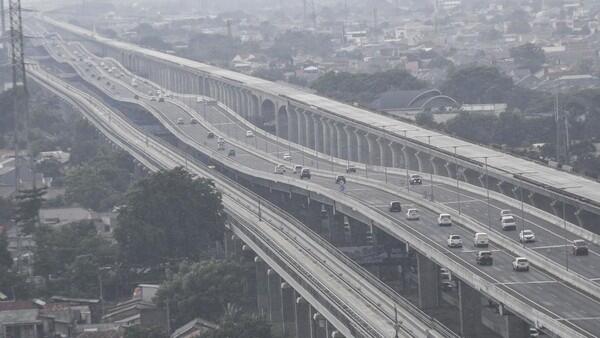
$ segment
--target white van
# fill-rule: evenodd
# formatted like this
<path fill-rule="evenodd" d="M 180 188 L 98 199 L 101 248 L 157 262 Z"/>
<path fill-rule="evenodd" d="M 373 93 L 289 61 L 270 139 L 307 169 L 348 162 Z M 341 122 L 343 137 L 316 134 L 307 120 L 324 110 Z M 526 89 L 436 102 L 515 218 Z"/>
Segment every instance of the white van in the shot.
<path fill-rule="evenodd" d="M 511 215 L 506 215 L 508 216 L 504 216 L 501 218 L 501 222 L 502 230 L 505 231 L 515 230 L 516 228 L 516 221 L 515 217 Z"/>
<path fill-rule="evenodd" d="M 443 213 L 444 214 L 440 214 L 438 218 L 438 225 L 441 226 L 450 226 L 452 225 L 452 221 L 451 216 L 452 215 Z"/>
<path fill-rule="evenodd" d="M 487 233 L 480 232 L 476 232 L 474 236 L 474 246 L 477 247 L 488 247 L 489 243 L 489 239 Z"/>

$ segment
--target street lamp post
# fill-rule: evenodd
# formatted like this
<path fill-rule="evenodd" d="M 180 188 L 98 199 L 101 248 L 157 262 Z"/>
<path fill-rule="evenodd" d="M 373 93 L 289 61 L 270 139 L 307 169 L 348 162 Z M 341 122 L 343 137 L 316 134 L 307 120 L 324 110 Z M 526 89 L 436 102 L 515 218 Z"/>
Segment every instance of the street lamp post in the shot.
<path fill-rule="evenodd" d="M 430 200 L 433 201 L 434 199 L 433 177 L 434 165 L 432 161 L 431 165 L 430 176 Z M 415 136 L 415 138 L 422 137 L 427 137 L 429 147 L 430 145 L 431 147 L 431 138 L 434 137 L 444 136 L 445 135 L 435 134 L 433 135 L 421 135 Z"/>
<path fill-rule="evenodd" d="M 569 255 L 568 246 L 569 242 L 567 237 L 566 235 L 567 231 L 566 210 L 566 198 L 562 198 L 562 210 L 563 228 L 565 232 L 565 267 L 568 272 L 569 268 L 569 258 L 568 260 Z M 568 187 L 563 187 L 557 188 L 560 190 L 565 191 L 568 189 L 581 188 L 581 186 L 566 186 Z"/>
<path fill-rule="evenodd" d="M 407 191 L 410 192 L 409 172 L 407 156 L 404 154 L 403 153 L 403 157 L 406 174 L 406 183 Z M 403 129 L 398 131 L 403 133 L 403 136 L 406 140 L 407 136 L 407 132 L 412 131 L 417 131 L 420 129 Z"/>
<path fill-rule="evenodd" d="M 520 197 L 520 202 L 521 222 L 521 231 L 525 230 L 526 218 L 525 219 L 524 204 L 524 197 L 523 192 L 524 190 L 522 185 L 519 185 Z M 527 171 L 523 172 L 511 173 L 514 175 L 512 176 L 520 175 L 533 174 L 538 173 L 535 171 Z"/>
<path fill-rule="evenodd" d="M 454 150 L 453 155 L 454 153 L 454 159 L 456 171 L 456 192 L 457 198 L 458 212 L 460 216 L 461 214 L 460 190 L 459 183 L 459 173 L 458 166 L 457 149 L 462 147 L 466 147 L 471 146 L 468 144 L 465 144 L 461 145 L 457 145 L 438 147 L 441 148 L 453 148 Z"/>
<path fill-rule="evenodd" d="M 491 228 L 491 207 L 490 198 L 489 183 L 488 158 L 501 157 L 504 155 L 494 155 L 492 156 L 486 156 L 472 157 L 472 159 L 482 158 L 484 159 L 485 169 L 485 180 L 486 194 L 487 212 L 488 224 L 488 228 Z"/>

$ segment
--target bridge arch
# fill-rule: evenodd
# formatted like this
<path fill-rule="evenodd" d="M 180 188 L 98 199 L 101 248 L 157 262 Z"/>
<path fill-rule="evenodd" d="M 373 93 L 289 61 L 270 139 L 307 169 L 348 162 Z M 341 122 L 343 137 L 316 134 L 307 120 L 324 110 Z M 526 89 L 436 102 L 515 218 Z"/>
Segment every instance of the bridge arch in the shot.
<path fill-rule="evenodd" d="M 258 121 L 258 126 L 266 131 L 274 133 L 275 132 L 276 120 L 275 104 L 270 99 L 265 99 L 261 104 L 260 115 Z"/>
<path fill-rule="evenodd" d="M 276 127 L 277 135 L 287 140 L 289 136 L 288 131 L 288 125 L 289 123 L 287 107 L 285 106 L 281 106 L 278 111 L 277 114 L 277 122 Z"/>

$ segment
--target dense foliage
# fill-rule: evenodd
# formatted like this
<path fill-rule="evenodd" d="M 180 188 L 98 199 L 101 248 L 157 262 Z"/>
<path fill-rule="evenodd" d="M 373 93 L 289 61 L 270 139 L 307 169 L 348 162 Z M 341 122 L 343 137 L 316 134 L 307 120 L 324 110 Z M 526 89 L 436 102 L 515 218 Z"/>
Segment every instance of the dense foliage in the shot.
<path fill-rule="evenodd" d="M 425 83 L 417 79 L 409 73 L 403 70 L 398 69 L 394 69 L 384 72 L 369 74 L 364 73 L 354 74 L 343 72 L 329 72 L 320 77 L 312 84 L 312 88 L 316 90 L 319 94 L 331 97 L 342 101 L 351 102 L 357 102 L 367 104 L 373 101 L 381 94 L 391 90 L 415 90 L 425 88 Z"/>
<path fill-rule="evenodd" d="M 166 261 L 185 258 L 198 259 L 214 241 L 222 239 L 224 228 L 224 214 L 220 194 L 216 190 L 213 182 L 204 178 L 196 179 L 181 167 L 168 171 L 160 171 L 135 183 L 127 194 L 124 206 L 120 208 L 118 217 L 119 225 L 115 233 L 124 262 L 135 265 L 154 266 Z"/>
<path fill-rule="evenodd" d="M 228 305 L 246 306 L 249 301 L 245 298 L 244 285 L 245 275 L 249 273 L 252 268 L 235 261 L 207 260 L 196 263 L 183 262 L 178 267 L 178 271 L 162 284 L 157 295 L 158 303 L 163 306 L 169 301 L 174 320 L 180 325 L 192 319 L 199 317 L 215 321 L 219 319 L 226 311 Z"/>

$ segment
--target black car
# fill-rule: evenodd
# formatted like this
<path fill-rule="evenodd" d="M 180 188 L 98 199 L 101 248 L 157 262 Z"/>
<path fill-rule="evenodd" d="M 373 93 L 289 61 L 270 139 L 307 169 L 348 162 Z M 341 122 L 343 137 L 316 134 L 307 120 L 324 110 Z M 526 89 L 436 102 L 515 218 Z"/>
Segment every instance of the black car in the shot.
<path fill-rule="evenodd" d="M 236 153 L 235 149 L 230 149 L 228 153 L 228 156 L 231 157 L 235 156 L 236 154 Z"/>
<path fill-rule="evenodd" d="M 389 211 L 392 212 L 400 212 L 402 211 L 401 204 L 399 201 L 392 201 L 391 203 L 390 201 Z"/>
<path fill-rule="evenodd" d="M 490 251 L 479 251 L 477 252 L 476 261 L 478 265 L 492 265 L 493 263 L 492 252 Z"/>
<path fill-rule="evenodd" d="M 412 185 L 421 185 L 423 180 L 421 176 L 420 175 L 412 174 L 414 175 L 410 175 L 409 182 Z"/>
<path fill-rule="evenodd" d="M 346 171 L 346 173 L 356 173 L 357 171 L 356 167 L 352 166 L 347 166 Z"/>
<path fill-rule="evenodd" d="M 209 132 L 207 135 L 208 140 L 209 139 L 211 139 L 215 138 L 215 134 L 213 132 Z"/>
<path fill-rule="evenodd" d="M 346 182 L 346 178 L 344 176 L 340 175 L 339 174 L 336 178 L 335 183 L 338 184 L 345 184 Z"/>
<path fill-rule="evenodd" d="M 577 256 L 581 255 L 583 256 L 588 255 L 588 248 L 586 242 L 583 240 L 574 240 L 572 246 L 572 251 L 573 255 Z"/>

